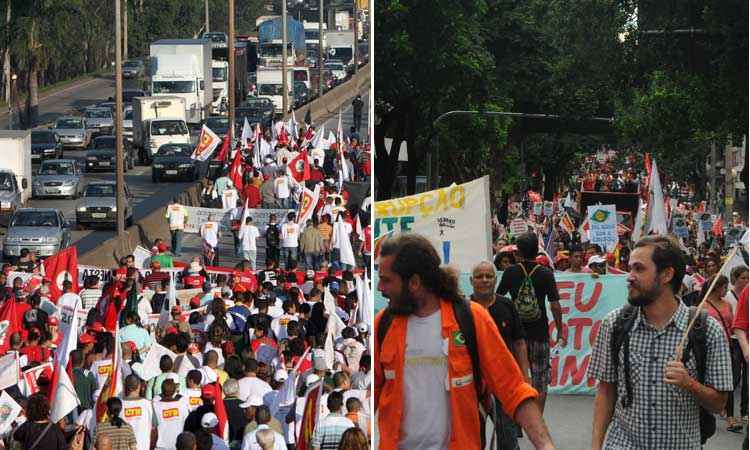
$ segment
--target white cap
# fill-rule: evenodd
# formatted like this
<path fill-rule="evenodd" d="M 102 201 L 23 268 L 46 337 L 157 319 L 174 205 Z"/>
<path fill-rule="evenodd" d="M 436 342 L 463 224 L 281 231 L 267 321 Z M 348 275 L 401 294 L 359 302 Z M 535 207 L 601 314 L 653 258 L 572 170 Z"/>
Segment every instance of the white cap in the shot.
<path fill-rule="evenodd" d="M 589 266 L 593 264 L 601 264 L 606 263 L 606 259 L 598 255 L 594 255 L 589 258 L 587 265 Z"/>
<path fill-rule="evenodd" d="M 275 381 L 279 382 L 287 380 L 288 376 L 287 371 L 283 369 L 279 369 L 275 371 L 274 375 L 274 379 Z"/>
<path fill-rule="evenodd" d="M 215 413 L 211 412 L 210 412 L 203 415 L 201 421 L 201 426 L 204 428 L 213 428 L 217 426 L 218 424 L 218 418 Z"/>
<path fill-rule="evenodd" d="M 369 332 L 369 328 L 368 324 L 364 322 L 359 322 L 356 327 L 359 333 L 365 333 Z"/>
<path fill-rule="evenodd" d="M 306 385 L 309 386 L 319 381 L 320 379 L 321 378 L 317 375 L 315 374 L 311 374 L 306 377 Z"/>

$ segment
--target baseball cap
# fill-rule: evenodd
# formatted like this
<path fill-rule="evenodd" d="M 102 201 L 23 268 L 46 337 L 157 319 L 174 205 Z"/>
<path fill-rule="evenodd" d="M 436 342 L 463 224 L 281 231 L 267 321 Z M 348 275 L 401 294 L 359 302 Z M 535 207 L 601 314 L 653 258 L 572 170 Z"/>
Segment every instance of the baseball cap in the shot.
<path fill-rule="evenodd" d="M 210 399 L 214 399 L 215 397 L 215 392 L 213 386 L 205 385 L 204 385 L 201 390 L 201 397 Z"/>
<path fill-rule="evenodd" d="M 605 258 L 602 257 L 598 255 L 594 255 L 590 257 L 587 265 L 590 266 L 593 264 L 605 264 L 606 262 Z"/>
<path fill-rule="evenodd" d="M 201 419 L 201 426 L 204 428 L 213 428 L 217 426 L 218 424 L 218 418 L 215 413 L 210 412 L 205 414 L 204 414 Z"/>
<path fill-rule="evenodd" d="M 359 333 L 365 333 L 369 332 L 369 327 L 367 323 L 361 322 L 358 324 L 357 325 L 357 329 Z"/>
<path fill-rule="evenodd" d="M 164 242 L 158 244 L 157 248 L 159 252 L 165 252 L 168 248 L 168 247 Z"/>
<path fill-rule="evenodd" d="M 85 344 L 95 343 L 96 341 L 95 337 L 87 333 L 85 333 L 81 335 L 79 339 L 80 343 Z"/>
<path fill-rule="evenodd" d="M 320 377 L 318 375 L 314 374 L 311 374 L 306 377 L 306 385 L 309 386 L 315 383 L 320 380 Z"/>
<path fill-rule="evenodd" d="M 274 380 L 278 382 L 281 382 L 287 380 L 288 376 L 287 371 L 283 369 L 278 369 L 274 374 Z"/>

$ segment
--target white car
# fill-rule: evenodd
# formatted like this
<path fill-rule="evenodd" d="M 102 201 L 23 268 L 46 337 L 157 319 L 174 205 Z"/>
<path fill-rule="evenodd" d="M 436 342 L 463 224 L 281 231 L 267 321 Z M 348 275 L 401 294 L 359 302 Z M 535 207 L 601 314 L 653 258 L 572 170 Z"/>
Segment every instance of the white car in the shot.
<path fill-rule="evenodd" d="M 331 71 L 334 78 L 339 81 L 345 79 L 347 74 L 345 65 L 343 63 L 335 61 L 325 62 L 324 68 Z"/>

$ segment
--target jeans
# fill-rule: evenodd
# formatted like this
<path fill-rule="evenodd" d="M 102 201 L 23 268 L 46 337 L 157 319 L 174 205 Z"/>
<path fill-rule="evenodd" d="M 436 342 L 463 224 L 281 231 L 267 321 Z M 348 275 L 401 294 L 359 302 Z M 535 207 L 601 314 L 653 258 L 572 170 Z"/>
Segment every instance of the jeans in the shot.
<path fill-rule="evenodd" d="M 291 204 L 290 199 L 288 196 L 287 198 L 281 199 L 277 199 L 278 204 L 280 209 L 289 209 Z"/>
<path fill-rule="evenodd" d="M 243 249 L 242 254 L 243 259 L 247 260 L 250 262 L 251 270 L 256 270 L 257 258 L 257 250 L 244 250 Z"/>
<path fill-rule="evenodd" d="M 291 266 L 292 261 L 296 261 L 297 257 L 298 247 L 281 247 L 281 258 L 284 262 L 284 268 L 287 269 Z"/>
<path fill-rule="evenodd" d="M 304 253 L 305 267 L 306 270 L 318 270 L 320 266 L 320 255 L 313 253 Z"/>
<path fill-rule="evenodd" d="M 346 264 L 342 263 L 340 259 L 341 257 L 340 250 L 335 248 L 332 250 L 331 261 L 331 265 L 337 270 L 349 270 L 353 269 L 353 266 Z"/>
<path fill-rule="evenodd" d="M 170 230 L 171 234 L 171 243 L 172 253 L 176 256 L 180 256 L 182 248 L 181 249 L 182 241 L 183 230 L 179 229 Z"/>

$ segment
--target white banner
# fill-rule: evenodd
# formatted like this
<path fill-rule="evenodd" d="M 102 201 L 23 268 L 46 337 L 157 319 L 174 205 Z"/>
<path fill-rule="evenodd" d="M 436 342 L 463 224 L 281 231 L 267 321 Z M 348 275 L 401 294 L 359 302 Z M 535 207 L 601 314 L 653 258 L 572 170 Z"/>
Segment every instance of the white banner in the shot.
<path fill-rule="evenodd" d="M 13 399 L 7 392 L 3 391 L 0 395 L 0 434 L 6 433 L 10 428 L 12 424 L 20 414 L 22 409 L 20 405 L 16 402 Z"/>
<path fill-rule="evenodd" d="M 155 342 L 150 348 L 146 357 L 142 364 L 136 372 L 141 372 L 137 374 L 143 379 L 147 381 L 154 377 L 158 376 L 161 372 L 159 365 L 162 355 L 168 355 L 174 360 L 178 356 L 165 347 L 162 346 Z"/>
<path fill-rule="evenodd" d="M 613 251 L 619 239 L 617 232 L 617 215 L 615 205 L 588 205 L 589 234 L 590 240 L 593 244 L 597 244 L 609 252 Z"/>
<path fill-rule="evenodd" d="M 489 189 L 489 177 L 485 176 L 476 180 L 459 185 L 454 185 L 412 196 L 376 202 L 375 207 L 374 239 L 389 233 L 414 232 L 426 236 L 436 249 L 443 263 L 456 265 L 463 270 L 470 270 L 473 265 L 482 260 L 491 260 L 492 253 L 491 242 L 491 227 Z"/>
<path fill-rule="evenodd" d="M 189 233 L 198 233 L 202 224 L 208 221 L 210 217 L 215 217 L 217 222 L 219 222 L 223 232 L 229 232 L 231 228 L 231 209 L 208 208 L 200 207 L 186 207 L 188 214 L 188 219 L 185 227 L 184 232 Z M 253 224 L 262 232 L 266 225 L 268 224 L 270 215 L 275 214 L 279 223 L 283 222 L 285 217 L 289 210 L 285 209 L 250 209 L 249 216 L 252 217 Z"/>
<path fill-rule="evenodd" d="M 3 390 L 18 383 L 18 381 L 20 371 L 18 357 L 18 353 L 14 352 L 8 352 L 6 355 L 0 358 L 0 390 Z"/>

